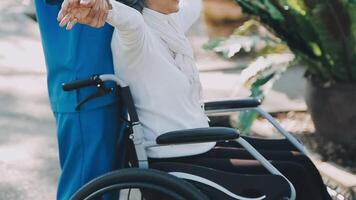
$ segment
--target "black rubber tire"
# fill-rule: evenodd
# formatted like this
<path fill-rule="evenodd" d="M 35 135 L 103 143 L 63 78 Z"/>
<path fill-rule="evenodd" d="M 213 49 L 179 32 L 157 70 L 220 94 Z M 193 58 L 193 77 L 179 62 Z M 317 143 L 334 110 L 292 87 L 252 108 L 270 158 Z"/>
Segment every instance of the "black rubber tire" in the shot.
<path fill-rule="evenodd" d="M 209 199 L 194 186 L 190 183 L 161 171 L 152 169 L 145 169 L 131 168 L 129 169 L 124 169 L 108 173 L 93 180 L 84 186 L 72 196 L 71 200 L 83 200 L 85 199 L 94 193 L 105 188 L 115 185 L 122 184 L 129 186 L 130 184 L 134 185 L 141 184 L 164 189 L 174 193 L 182 198 L 180 199 L 189 200 L 207 200 Z M 129 187 L 125 187 L 128 189 Z"/>

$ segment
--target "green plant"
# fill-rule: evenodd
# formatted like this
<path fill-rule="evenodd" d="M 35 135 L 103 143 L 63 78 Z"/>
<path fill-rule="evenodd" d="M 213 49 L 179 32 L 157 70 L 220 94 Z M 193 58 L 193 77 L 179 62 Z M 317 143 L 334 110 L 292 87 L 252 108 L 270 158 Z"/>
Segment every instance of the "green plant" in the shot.
<path fill-rule="evenodd" d="M 245 12 L 258 17 L 262 23 L 266 24 L 271 31 L 277 36 L 284 41 L 300 60 L 307 63 L 307 76 L 329 84 L 337 82 L 356 82 L 356 0 L 234 0 L 241 6 Z"/>
<path fill-rule="evenodd" d="M 286 69 L 290 62 L 294 59 L 294 55 L 290 53 L 289 49 L 281 40 L 277 38 L 261 25 L 261 23 L 253 19 L 251 19 L 236 29 L 232 35 L 227 38 L 220 38 L 214 39 L 204 45 L 204 49 L 212 50 L 219 53 L 229 60 L 238 54 L 247 53 L 252 60 L 240 73 L 237 86 L 233 95 L 239 92 L 240 87 L 247 87 L 250 91 L 250 96 L 256 99 L 263 100 L 265 96 L 270 90 L 273 84 Z M 244 111 L 240 113 L 237 126 L 242 134 L 247 135 L 250 133 L 251 126 L 257 117 L 259 116 L 257 112 L 249 111 Z"/>

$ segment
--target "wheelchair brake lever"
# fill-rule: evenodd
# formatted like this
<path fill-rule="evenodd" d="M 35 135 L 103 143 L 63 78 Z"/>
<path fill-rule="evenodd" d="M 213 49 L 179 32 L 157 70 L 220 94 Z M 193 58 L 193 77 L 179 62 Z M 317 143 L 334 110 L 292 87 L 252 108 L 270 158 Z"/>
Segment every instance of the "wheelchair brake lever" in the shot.
<path fill-rule="evenodd" d="M 95 93 L 88 96 L 79 102 L 75 109 L 76 111 L 80 111 L 80 107 L 87 102 L 93 99 L 104 96 L 114 91 L 114 88 L 107 88 L 103 85 L 105 84 L 98 84 L 97 87 L 98 90 Z"/>

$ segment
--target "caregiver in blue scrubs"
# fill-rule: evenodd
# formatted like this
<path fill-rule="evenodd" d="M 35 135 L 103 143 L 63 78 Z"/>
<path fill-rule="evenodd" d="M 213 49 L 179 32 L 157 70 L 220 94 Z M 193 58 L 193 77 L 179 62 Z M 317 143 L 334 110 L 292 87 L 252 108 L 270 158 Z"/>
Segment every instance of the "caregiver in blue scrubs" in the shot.
<path fill-rule="evenodd" d="M 57 194 L 57 200 L 68 200 L 74 192 L 90 180 L 119 166 L 114 166 L 114 158 L 123 160 L 123 150 L 117 152 L 116 145 L 117 141 L 122 137 L 123 124 L 119 118 L 122 112 L 116 95 L 112 94 L 98 98 L 91 101 L 82 106 L 80 112 L 75 112 L 75 107 L 79 101 L 96 91 L 96 87 L 91 87 L 70 92 L 64 92 L 61 87 L 62 83 L 80 79 L 85 79 L 95 74 L 113 74 L 113 66 L 112 55 L 110 46 L 113 30 L 113 28 L 107 24 L 100 28 L 94 28 L 86 25 L 78 24 L 69 31 L 60 27 L 57 18 L 63 0 L 35 0 L 38 21 L 40 29 L 47 68 L 48 78 L 47 76 L 49 98 L 56 121 L 57 127 L 60 163 L 62 171 L 59 182 Z M 121 149 L 124 149 L 123 144 L 120 144 Z"/>

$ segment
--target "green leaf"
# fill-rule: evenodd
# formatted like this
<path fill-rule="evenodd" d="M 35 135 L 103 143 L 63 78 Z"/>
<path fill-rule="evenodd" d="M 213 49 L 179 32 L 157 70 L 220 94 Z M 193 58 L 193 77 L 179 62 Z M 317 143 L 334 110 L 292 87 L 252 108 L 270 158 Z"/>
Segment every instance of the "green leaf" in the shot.
<path fill-rule="evenodd" d="M 356 9 L 355 5 L 356 0 L 262 0 L 258 1 L 254 0 L 235 0 L 240 4 L 244 11 L 259 17 L 262 22 L 267 25 L 279 37 L 284 40 L 293 52 L 298 56 L 310 63 L 308 70 L 314 76 L 326 82 L 332 81 L 347 82 L 356 82 L 356 76 Z M 280 13 L 283 17 L 284 21 L 279 17 L 274 13 Z"/>
<path fill-rule="evenodd" d="M 235 30 L 233 34 L 234 35 L 250 36 L 258 33 L 259 28 L 262 26 L 261 23 L 253 19 L 252 19 L 243 23 L 243 25 L 242 25 Z"/>
<path fill-rule="evenodd" d="M 285 20 L 283 16 L 279 10 L 271 3 L 270 4 L 269 0 L 264 0 L 264 3 L 270 14 L 272 18 L 279 21 L 283 21 Z"/>
<path fill-rule="evenodd" d="M 272 72 L 274 73 L 269 73 L 266 75 L 260 75 L 251 86 L 250 89 L 251 93 L 250 97 L 252 97 L 256 99 L 264 99 L 265 95 L 264 91 L 261 87 L 265 85 L 266 83 L 270 81 L 275 77 L 277 73 Z M 240 131 L 243 135 L 248 135 L 254 122 L 259 116 L 258 112 L 252 111 L 244 111 L 239 114 L 239 121 L 237 126 Z"/>
<path fill-rule="evenodd" d="M 287 5 L 294 10 L 300 14 L 304 16 L 305 16 L 307 12 L 307 8 L 303 1 L 299 0 L 286 0 Z"/>
<path fill-rule="evenodd" d="M 213 39 L 203 45 L 203 49 L 208 50 L 212 50 L 217 47 L 224 41 L 227 39 L 225 38 L 217 38 Z"/>
<path fill-rule="evenodd" d="M 269 81 L 275 76 L 275 73 L 274 72 L 263 76 L 264 75 L 259 76 L 253 84 L 252 83 L 251 90 L 255 91 L 262 90 L 259 88 Z M 258 97 L 253 95 L 252 95 L 252 97 Z"/>
<path fill-rule="evenodd" d="M 314 29 L 317 33 L 320 41 L 320 46 L 323 52 L 323 56 L 322 56 L 324 67 L 328 67 L 336 81 L 350 81 L 354 79 L 351 68 L 350 63 L 352 55 L 350 43 L 351 39 L 352 40 L 350 19 L 343 5 L 340 0 L 325 0 L 325 3 L 319 4 L 311 11 L 310 18 Z"/>
<path fill-rule="evenodd" d="M 347 4 L 347 10 L 349 14 L 351 23 L 351 29 L 352 39 L 350 42 L 353 47 L 352 58 L 351 64 L 352 66 L 356 66 L 356 0 L 353 0 L 351 4 L 351 0 L 349 4 Z M 353 67 L 353 74 L 356 75 L 356 67 Z"/>
<path fill-rule="evenodd" d="M 237 126 L 237 127 L 242 135 L 249 135 L 250 131 L 251 133 L 251 128 L 254 122 L 259 116 L 259 115 L 257 112 L 253 111 L 242 111 L 239 115 L 239 120 Z"/>
<path fill-rule="evenodd" d="M 280 44 L 273 45 L 269 45 L 262 49 L 258 52 L 257 51 L 257 56 L 266 56 L 270 54 L 285 53 L 287 50 L 288 52 L 288 46 L 287 46 L 284 44 L 280 43 Z"/>

